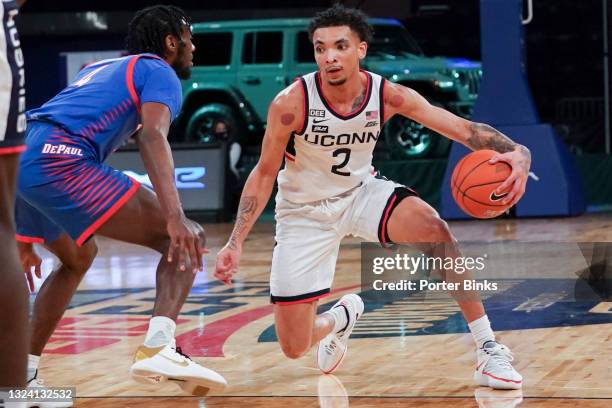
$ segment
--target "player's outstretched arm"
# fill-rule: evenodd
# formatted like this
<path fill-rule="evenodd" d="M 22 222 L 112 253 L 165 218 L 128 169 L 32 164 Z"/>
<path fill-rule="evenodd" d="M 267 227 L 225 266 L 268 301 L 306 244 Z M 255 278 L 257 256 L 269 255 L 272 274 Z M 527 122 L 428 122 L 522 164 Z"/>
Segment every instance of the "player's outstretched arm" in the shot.
<path fill-rule="evenodd" d="M 170 147 L 167 138 L 171 121 L 171 114 L 169 108 L 164 104 L 152 102 L 147 102 L 142 105 L 142 128 L 136 137 L 142 159 L 160 204 L 162 211 L 167 223 L 167 230 L 171 241 L 168 253 L 168 262 L 172 262 L 177 255 L 181 270 L 185 268 L 184 258 L 190 259 L 193 272 L 203 269 L 202 259 L 201 255 L 204 251 L 204 231 L 200 225 L 187 219 L 184 214 L 175 182 L 174 165 Z"/>
<path fill-rule="evenodd" d="M 515 204 L 524 194 L 531 163 L 531 154 L 528 148 L 513 141 L 505 135 L 487 124 L 477 123 L 464 119 L 442 108 L 431 105 L 427 100 L 416 91 L 398 84 L 387 82 L 385 89 L 385 116 L 389 118 L 395 114 L 399 114 L 414 120 L 435 131 L 473 150 L 490 149 L 500 153 L 491 159 L 491 163 L 503 161 L 511 165 L 512 173 L 497 190 L 498 194 L 510 190 L 508 195 L 504 198 L 503 203 Z"/>
<path fill-rule="evenodd" d="M 304 116 L 303 92 L 299 82 L 295 82 L 275 97 L 269 108 L 267 120 L 267 125 L 263 141 L 261 154 L 258 162 L 250 174 L 245 184 L 241 197 L 235 224 L 231 235 L 226 245 L 218 254 L 215 271 L 215 276 L 222 281 L 229 284 L 232 276 L 237 270 L 242 250 L 242 244 L 269 200 L 279 168 L 282 164 L 285 150 L 291 134 L 302 127 Z"/>

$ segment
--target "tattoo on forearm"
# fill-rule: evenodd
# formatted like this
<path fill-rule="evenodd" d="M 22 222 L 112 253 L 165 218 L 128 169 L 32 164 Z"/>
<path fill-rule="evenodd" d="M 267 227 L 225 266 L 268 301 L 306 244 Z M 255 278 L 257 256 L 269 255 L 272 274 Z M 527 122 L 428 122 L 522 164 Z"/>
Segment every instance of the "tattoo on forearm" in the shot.
<path fill-rule="evenodd" d="M 354 101 L 352 106 L 352 110 L 359 108 L 365 97 L 365 88 L 361 93 Z"/>
<path fill-rule="evenodd" d="M 238 245 L 238 241 L 240 236 L 248 226 L 249 223 L 254 216 L 257 209 L 257 198 L 253 196 L 247 196 L 241 198 L 238 211 L 237 217 L 233 231 L 231 236 L 229 240 L 229 248 L 236 249 Z"/>
<path fill-rule="evenodd" d="M 476 150 L 485 149 L 489 149 L 494 150 L 500 153 L 506 153 L 512 151 L 516 148 L 516 144 L 506 136 L 489 125 L 478 123 L 474 123 L 470 126 L 471 134 L 467 141 L 470 147 Z"/>
<path fill-rule="evenodd" d="M 516 143 L 499 131 L 488 125 L 480 123 L 474 123 L 470 126 L 471 134 L 467 141 L 468 145 L 475 150 L 484 149 L 490 149 L 502 153 L 506 153 L 518 149 L 522 157 L 519 164 L 524 171 L 528 172 L 531 162 L 531 152 L 524 146 Z"/>

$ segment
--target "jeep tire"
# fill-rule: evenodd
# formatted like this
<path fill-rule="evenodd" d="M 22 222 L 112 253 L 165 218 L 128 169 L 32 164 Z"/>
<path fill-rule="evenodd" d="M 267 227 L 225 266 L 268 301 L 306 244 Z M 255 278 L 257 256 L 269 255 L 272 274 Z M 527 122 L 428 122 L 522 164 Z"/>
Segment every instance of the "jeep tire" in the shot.
<path fill-rule="evenodd" d="M 240 143 L 245 136 L 245 127 L 232 108 L 225 104 L 217 103 L 213 103 L 202 106 L 193 113 L 187 124 L 185 131 L 185 140 L 192 143 L 213 144 L 226 141 L 228 142 L 237 141 Z M 226 134 L 217 132 L 219 123 L 225 124 Z"/>
<path fill-rule="evenodd" d="M 424 126 L 401 115 L 394 115 L 385 125 L 382 131 L 387 148 L 392 158 L 397 159 L 446 157 L 448 153 L 451 143 L 449 139 Z M 442 105 L 432 102 L 433 106 L 443 107 Z"/>

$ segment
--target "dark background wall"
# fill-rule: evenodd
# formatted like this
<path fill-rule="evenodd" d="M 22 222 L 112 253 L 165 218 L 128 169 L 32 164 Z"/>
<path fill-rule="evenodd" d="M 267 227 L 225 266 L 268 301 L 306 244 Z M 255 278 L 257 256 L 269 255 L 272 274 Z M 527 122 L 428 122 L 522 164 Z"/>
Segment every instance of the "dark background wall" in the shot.
<path fill-rule="evenodd" d="M 554 124 L 573 150 L 589 152 L 603 151 L 603 45 L 602 0 L 534 0 L 534 20 L 526 29 L 528 76 L 538 109 L 543 119 Z M 33 107 L 42 104 L 62 87 L 57 55 L 65 51 L 122 49 L 125 27 L 134 11 L 157 2 L 137 0 L 121 1 L 88 2 L 80 0 L 51 2 L 30 0 L 22 10 L 21 32 L 28 78 L 28 106 Z M 372 16 L 398 17 L 419 41 L 426 54 L 465 57 L 476 60 L 480 59 L 479 16 L 479 0 L 366 0 L 362 1 L 344 1 L 349 6 L 360 6 Z M 233 18 L 254 18 L 276 16 L 309 16 L 333 3 L 328 0 L 291 0 L 227 0 L 222 2 L 192 1 L 178 1 L 167 2 L 182 7 L 197 21 Z M 96 19 L 105 23 L 108 30 L 94 29 L 91 23 Z"/>

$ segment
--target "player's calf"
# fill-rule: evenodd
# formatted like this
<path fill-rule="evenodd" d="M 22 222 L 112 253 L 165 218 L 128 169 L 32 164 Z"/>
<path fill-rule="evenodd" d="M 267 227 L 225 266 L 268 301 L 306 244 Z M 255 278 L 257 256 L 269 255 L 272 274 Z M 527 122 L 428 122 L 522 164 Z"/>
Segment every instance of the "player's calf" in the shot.
<path fill-rule="evenodd" d="M 315 342 L 319 340 L 318 338 L 313 339 L 313 334 L 316 335 L 313 331 L 319 327 L 316 323 L 316 302 L 307 302 L 295 304 L 285 305 L 276 303 L 274 311 L 275 315 L 275 324 L 276 332 L 281 349 L 286 357 L 292 359 L 296 359 L 301 357 L 308 352 L 314 340 Z"/>

